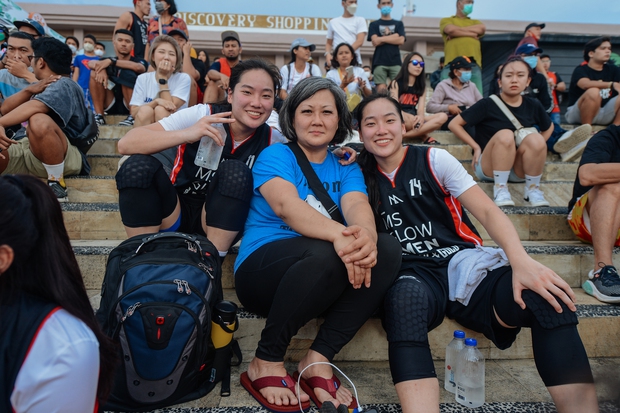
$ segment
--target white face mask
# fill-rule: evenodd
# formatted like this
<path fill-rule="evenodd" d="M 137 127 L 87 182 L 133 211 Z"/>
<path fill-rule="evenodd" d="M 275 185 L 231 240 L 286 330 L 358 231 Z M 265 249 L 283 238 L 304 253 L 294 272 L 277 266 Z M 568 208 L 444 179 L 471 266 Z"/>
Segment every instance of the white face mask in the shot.
<path fill-rule="evenodd" d="M 84 51 L 88 52 L 92 52 L 94 49 L 95 48 L 93 44 L 89 43 L 84 43 Z"/>
<path fill-rule="evenodd" d="M 95 55 L 98 56 L 103 56 L 104 52 L 103 50 L 99 49 L 98 49 L 94 51 Z"/>
<path fill-rule="evenodd" d="M 73 45 L 68 45 L 68 46 L 70 49 L 73 55 L 74 54 L 77 52 L 77 48 Z"/>
<path fill-rule="evenodd" d="M 346 9 L 350 14 L 354 15 L 357 9 L 358 5 L 356 4 L 349 4 Z"/>

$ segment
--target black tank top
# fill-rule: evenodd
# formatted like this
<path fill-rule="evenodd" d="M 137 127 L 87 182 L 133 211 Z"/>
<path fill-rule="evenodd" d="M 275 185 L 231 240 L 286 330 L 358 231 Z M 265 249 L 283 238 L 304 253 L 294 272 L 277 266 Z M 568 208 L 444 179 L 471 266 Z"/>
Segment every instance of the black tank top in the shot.
<path fill-rule="evenodd" d="M 203 199 L 208 191 L 208 186 L 216 172 L 216 171 L 196 166 L 194 161 L 200 141 L 181 145 L 177 148 L 177 152 L 170 178 L 180 195 L 187 195 Z M 233 139 L 230 131 L 229 124 L 223 124 L 228 136 L 225 142 L 220 163 L 233 158 L 242 161 L 251 169 L 261 151 L 271 144 L 271 127 L 266 124 L 259 126 L 254 133 L 240 145 L 233 149 Z M 230 111 L 230 106 L 209 105 L 212 114 Z"/>
<path fill-rule="evenodd" d="M 1 299 L 4 304 L 0 306 L 0 363 L 0 412 L 12 412 L 10 397 L 14 389 L 15 381 L 34 338 L 44 320 L 58 306 L 35 297 L 24 293 L 19 293 L 8 298 L 6 293 Z"/>
<path fill-rule="evenodd" d="M 380 192 L 380 202 L 379 211 L 387 229 L 401 244 L 404 268 L 423 257 L 446 264 L 455 253 L 466 248 L 472 248 L 476 245 L 482 245 L 482 241 L 477 231 L 465 213 L 459 201 L 448 193 L 438 182 L 430 166 L 430 148 L 408 146 L 406 155 L 393 181 L 378 169 L 376 173 Z"/>
<path fill-rule="evenodd" d="M 141 19 L 133 12 L 131 12 L 132 18 L 132 23 L 130 29 L 129 29 L 132 33 L 134 40 L 134 57 L 144 59 L 145 49 L 146 45 L 148 41 L 147 30 L 148 25 L 147 22 Z"/>

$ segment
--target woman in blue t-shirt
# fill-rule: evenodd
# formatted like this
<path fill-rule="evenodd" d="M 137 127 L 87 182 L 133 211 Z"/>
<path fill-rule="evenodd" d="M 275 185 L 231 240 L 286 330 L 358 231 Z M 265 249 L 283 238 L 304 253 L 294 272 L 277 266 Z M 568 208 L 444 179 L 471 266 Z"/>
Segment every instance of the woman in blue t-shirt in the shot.
<path fill-rule="evenodd" d="M 274 145 L 261 153 L 253 167 L 254 191 L 244 235 L 235 267 L 236 292 L 244 308 L 267 318 L 255 355 L 246 372 L 241 375 L 241 384 L 267 409 L 278 412 L 299 411 L 299 401 L 304 410 L 309 407 L 308 396 L 320 407 L 325 401 L 356 407 L 356 402 L 348 390 L 340 386 L 329 364 L 310 365 L 315 362 L 329 362 L 356 333 L 377 308 L 400 266 L 400 249 L 395 240 L 386 234 L 377 235 L 361 171 L 356 164 L 346 165 L 326 150 L 329 144 L 340 143 L 351 133 L 351 119 L 344 95 L 335 83 L 327 79 L 312 77 L 301 80 L 293 89 L 285 102 L 280 115 L 280 125 L 283 133 L 292 143 L 288 145 Z M 325 318 L 310 349 L 300 362 L 295 376 L 302 373 L 301 386 L 308 395 L 295 393 L 295 381 L 285 370 L 283 361 L 290 341 L 300 328 L 320 315 Z M 333 220 L 309 185 L 289 145 L 298 145 L 344 218 L 345 224 Z"/>

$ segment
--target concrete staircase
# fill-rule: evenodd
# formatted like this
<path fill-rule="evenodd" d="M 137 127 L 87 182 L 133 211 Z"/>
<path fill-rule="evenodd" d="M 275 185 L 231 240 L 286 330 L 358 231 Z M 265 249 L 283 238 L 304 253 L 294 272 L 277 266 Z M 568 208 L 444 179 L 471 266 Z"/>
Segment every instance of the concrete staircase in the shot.
<path fill-rule="evenodd" d="M 524 245 L 533 258 L 551 268 L 563 277 L 576 292 L 580 320 L 579 329 L 594 370 L 601 410 L 607 412 L 620 412 L 620 328 L 620 306 L 605 305 L 585 294 L 580 287 L 592 265 L 592 248 L 576 240 L 566 222 L 567 207 L 578 163 L 562 163 L 558 156 L 549 155 L 543 178 L 543 188 L 552 208 L 535 208 L 524 205 L 521 183 L 509 185 L 517 206 L 503 209 L 515 226 Z M 113 126 L 124 118 L 107 116 L 107 125 L 102 127 L 100 137 L 88 154 L 92 169 L 92 176 L 66 179 L 70 202 L 62 205 L 66 225 L 94 307 L 98 307 L 99 291 L 105 270 L 107 254 L 126 237 L 118 209 L 118 197 L 114 177 L 120 157 L 117 150 L 117 142 L 130 128 Z M 479 339 L 480 348 L 487 359 L 487 404 L 478 411 L 546 412 L 556 411 L 534 367 L 529 330 L 524 329 L 511 349 L 499 351 L 482 335 L 468 331 L 468 335 Z M 380 406 L 380 411 L 399 410 L 398 402 L 389 373 L 385 335 L 378 319 L 371 319 L 336 359 L 339 366 L 356 384 L 362 402 Z M 221 398 L 217 389 L 202 399 L 162 411 L 184 411 L 201 412 L 211 408 L 225 408 L 232 411 L 260 411 L 258 404 L 238 385 L 238 375 L 244 371 L 256 347 L 265 320 L 242 311 L 239 331 L 235 334 L 240 343 L 246 363 L 233 370 L 231 397 Z M 454 329 L 461 328 L 451 320 L 446 321 L 429 335 L 439 378 L 442 383 L 444 350 Z M 320 319 L 307 324 L 292 341 L 286 358 L 292 362 L 300 359 L 308 348 L 320 324 Z M 449 132 L 437 132 L 432 135 L 470 171 L 471 151 Z M 235 248 L 224 263 L 223 280 L 226 298 L 236 302 L 232 266 L 236 253 Z M 442 412 L 466 411 L 455 403 L 452 395 L 442 390 Z M 481 187 L 488 194 L 492 194 L 492 184 L 482 183 Z M 489 240 L 488 234 L 478 225 L 484 239 Z M 616 255 L 614 261 L 620 266 L 620 256 Z M 296 368 L 292 363 L 290 372 Z"/>

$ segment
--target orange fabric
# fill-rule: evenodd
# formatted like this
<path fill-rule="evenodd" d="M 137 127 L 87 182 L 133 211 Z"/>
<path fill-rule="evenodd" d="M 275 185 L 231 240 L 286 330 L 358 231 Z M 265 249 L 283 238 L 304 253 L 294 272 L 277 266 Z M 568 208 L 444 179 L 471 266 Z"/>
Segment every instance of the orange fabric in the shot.
<path fill-rule="evenodd" d="M 592 236 L 585 223 L 584 218 L 584 212 L 588 199 L 588 193 L 586 193 L 576 202 L 571 214 L 571 218 L 568 222 L 572 230 L 579 240 L 586 243 L 592 243 Z M 620 230 L 619 228 L 616 238 L 615 246 L 620 248 Z"/>
<path fill-rule="evenodd" d="M 559 102 L 557 96 L 557 91 L 553 88 L 552 94 L 554 107 L 553 108 L 552 113 L 560 113 Z M 558 85 L 557 84 L 557 77 L 555 72 L 547 72 L 548 76 L 553 80 L 554 84 Z"/>
<path fill-rule="evenodd" d="M 221 73 L 229 77 L 231 76 L 231 68 L 226 58 L 219 58 L 218 60 L 220 64 L 220 73 Z"/>

